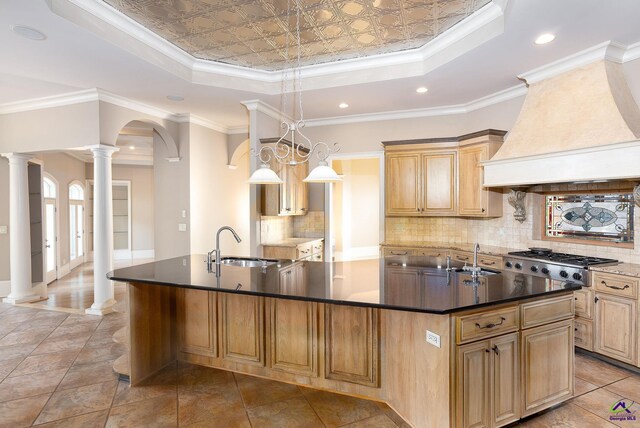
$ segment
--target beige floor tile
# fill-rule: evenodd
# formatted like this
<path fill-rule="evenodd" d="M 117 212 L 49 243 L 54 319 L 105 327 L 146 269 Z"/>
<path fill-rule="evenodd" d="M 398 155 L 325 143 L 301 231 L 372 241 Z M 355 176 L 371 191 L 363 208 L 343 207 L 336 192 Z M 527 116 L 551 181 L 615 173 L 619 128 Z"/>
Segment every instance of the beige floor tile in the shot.
<path fill-rule="evenodd" d="M 631 375 L 629 371 L 621 368 L 615 367 L 605 362 L 580 354 L 576 354 L 576 358 L 575 375 L 585 381 L 598 386 L 603 386 L 627 377 Z"/>
<path fill-rule="evenodd" d="M 120 381 L 114 399 L 113 406 L 119 406 L 132 403 L 165 396 L 177 397 L 177 387 L 174 385 L 152 385 L 143 385 L 134 387 L 130 387 L 129 383 Z"/>
<path fill-rule="evenodd" d="M 59 391 L 54 393 L 36 421 L 37 424 L 45 423 L 107 409 L 111 406 L 112 401 L 116 386 L 116 382 L 108 382 L 104 383 Z"/>
<path fill-rule="evenodd" d="M 585 394 L 571 401 L 572 403 L 606 420 L 609 420 L 610 412 L 611 407 L 623 397 L 617 394 L 613 393 L 601 388 Z M 615 424 L 617 422 L 611 422 Z"/>
<path fill-rule="evenodd" d="M 374 416 L 354 423 L 342 426 L 345 428 L 396 428 L 398 427 L 385 413 L 380 415 Z"/>
<path fill-rule="evenodd" d="M 68 369 L 72 364 L 78 353 L 75 349 L 71 351 L 68 351 L 30 356 L 23 360 L 10 375 L 11 377 L 34 373 L 62 369 Z"/>
<path fill-rule="evenodd" d="M 90 333 L 82 333 L 71 336 L 63 336 L 51 338 L 48 338 L 41 342 L 33 352 L 34 355 L 55 352 L 77 350 L 81 350 L 85 345 L 90 337 Z"/>
<path fill-rule="evenodd" d="M 240 394 L 233 384 L 227 384 L 227 387 L 221 389 L 215 393 L 189 392 L 181 392 L 178 396 L 178 419 L 180 424 L 191 424 L 198 422 L 222 418 L 221 414 L 226 413 L 236 413 L 240 412 L 244 413 L 244 407 Z"/>
<path fill-rule="evenodd" d="M 44 372 L 36 373 L 13 377 L 8 377 L 0 383 L 0 402 L 6 401 L 53 392 L 66 373 L 67 369 L 60 369 Z"/>
<path fill-rule="evenodd" d="M 303 396 L 300 390 L 297 386 L 280 382 L 257 378 L 248 376 L 237 382 L 239 389 L 246 407 L 251 408 L 278 401 Z"/>
<path fill-rule="evenodd" d="M 1 361 L 0 362 L 0 383 L 5 378 L 23 361 L 23 357 L 17 357 Z"/>
<path fill-rule="evenodd" d="M 74 361 L 74 365 L 93 363 L 110 360 L 112 361 L 123 355 L 127 352 L 126 346 L 115 343 L 111 344 L 101 348 L 83 348 L 77 356 L 76 360 Z"/>
<path fill-rule="evenodd" d="M 20 344 L 38 344 L 44 340 L 51 332 L 47 330 L 31 329 L 33 330 L 19 331 L 13 331 L 3 337 L 0 341 L 0 347 L 3 347 Z"/>
<path fill-rule="evenodd" d="M 295 398 L 265 405 L 246 410 L 253 427 L 268 428 L 324 428 L 324 425 L 309 404 L 304 398 Z"/>
<path fill-rule="evenodd" d="M 246 412 L 243 408 L 243 410 L 226 412 L 219 414 L 214 418 L 204 420 L 190 424 L 180 424 L 179 427 L 198 428 L 251 428 L 251 424 Z M 259 426 L 255 424 L 254 428 L 258 428 Z"/>
<path fill-rule="evenodd" d="M 165 427 L 177 427 L 177 405 L 175 397 L 161 397 L 112 408 L 109 415 L 106 425 L 107 428 L 124 428 L 129 427 L 133 428 L 144 427 L 164 428 Z"/>
<path fill-rule="evenodd" d="M 47 402 L 51 394 L 44 394 L 0 403 L 0 428 L 10 428 L 27 427 L 31 425 Z"/>
<path fill-rule="evenodd" d="M 101 362 L 78 365 L 74 365 L 70 368 L 58 387 L 59 390 L 72 388 L 117 380 L 117 375 L 113 370 L 113 361 L 101 361 Z"/>
<path fill-rule="evenodd" d="M 335 394 L 322 391 L 316 391 L 310 392 L 306 391 L 305 395 L 310 404 L 322 421 L 328 427 L 336 427 L 362 420 L 381 413 L 380 409 L 374 402 L 344 395 Z"/>
<path fill-rule="evenodd" d="M 625 379 L 606 386 L 605 385 L 605 389 L 626 398 L 632 399 L 640 404 L 640 375 L 634 375 Z M 638 415 L 640 420 L 640 413 L 639 415 Z"/>
<path fill-rule="evenodd" d="M 577 377 L 575 379 L 575 396 L 579 396 L 586 393 L 594 390 L 598 388 L 598 386 L 590 383 Z"/>
<path fill-rule="evenodd" d="M 233 375 L 231 372 L 192 365 L 181 365 L 178 369 L 179 392 L 191 391 L 194 392 L 217 392 L 223 385 L 231 382 L 235 383 Z"/>
<path fill-rule="evenodd" d="M 19 358 L 24 359 L 35 350 L 38 344 L 26 344 L 21 345 L 17 345 L 2 347 L 0 347 L 0 361 L 4 361 Z"/>
<path fill-rule="evenodd" d="M 574 404 L 568 403 L 553 409 L 521 424 L 519 426 L 526 428 L 615 428 L 616 426 L 588 411 Z"/>
<path fill-rule="evenodd" d="M 108 410 L 104 410 L 102 411 L 94 412 L 78 416 L 47 423 L 41 425 L 37 425 L 38 428 L 103 428 L 108 415 Z"/>

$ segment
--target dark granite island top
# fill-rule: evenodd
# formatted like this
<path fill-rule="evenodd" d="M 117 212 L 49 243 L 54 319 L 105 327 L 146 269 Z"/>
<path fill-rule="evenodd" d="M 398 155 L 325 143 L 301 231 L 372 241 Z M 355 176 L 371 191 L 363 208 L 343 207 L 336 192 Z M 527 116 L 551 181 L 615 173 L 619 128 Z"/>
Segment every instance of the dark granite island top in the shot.
<path fill-rule="evenodd" d="M 329 303 L 439 314 L 444 314 L 577 290 L 582 286 L 573 283 L 555 281 L 520 273 L 502 272 L 480 277 L 478 282 L 473 283 L 469 274 L 461 271 L 462 263 L 451 261 L 452 271 L 446 271 L 446 259 L 429 257 L 389 257 L 382 259 L 341 262 L 318 262 L 306 261 L 295 263 L 304 273 L 300 284 L 285 287 L 281 283 L 281 273 L 294 265 L 291 261 L 284 261 L 265 267 L 248 268 L 222 265 L 220 278 L 206 270 L 205 255 L 189 255 L 116 270 L 108 274 L 109 279 L 126 282 L 145 283 L 187 288 Z"/>

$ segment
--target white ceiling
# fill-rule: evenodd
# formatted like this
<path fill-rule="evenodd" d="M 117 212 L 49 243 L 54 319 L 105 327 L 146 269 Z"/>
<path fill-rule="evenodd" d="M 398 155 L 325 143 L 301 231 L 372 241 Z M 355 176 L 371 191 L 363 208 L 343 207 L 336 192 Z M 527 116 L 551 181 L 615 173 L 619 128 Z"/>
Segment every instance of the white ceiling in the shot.
<path fill-rule="evenodd" d="M 599 0 L 509 0 L 505 12 L 504 32 L 465 54 L 421 76 L 305 91 L 304 96 L 305 119 L 320 118 L 462 104 L 520 84 L 517 75 L 608 40 L 628 45 L 640 42 L 640 2 L 636 0 L 603 1 Z M 95 87 L 176 113 L 191 113 L 230 127 L 247 126 L 247 113 L 240 101 L 258 98 L 276 107 L 280 105 L 280 96 L 190 83 L 102 39 L 95 34 L 52 13 L 43 0 L 1 0 L 0 8 L 0 105 L 13 102 Z M 8 28 L 14 24 L 30 25 L 45 33 L 48 39 L 39 42 L 21 38 Z M 536 46 L 532 40 L 545 30 L 557 33 L 557 39 L 548 45 Z M 184 96 L 183 102 L 171 102 L 165 98 L 169 94 Z M 414 89 L 423 85 L 429 87 L 429 93 L 417 95 Z M 343 111 L 337 107 L 340 102 L 346 102 L 351 106 Z"/>

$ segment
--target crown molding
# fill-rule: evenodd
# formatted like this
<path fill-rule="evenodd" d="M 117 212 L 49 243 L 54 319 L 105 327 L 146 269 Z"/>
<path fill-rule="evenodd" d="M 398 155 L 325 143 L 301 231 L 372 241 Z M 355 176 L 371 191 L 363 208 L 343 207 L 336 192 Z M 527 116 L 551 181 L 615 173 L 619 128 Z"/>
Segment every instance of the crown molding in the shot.
<path fill-rule="evenodd" d="M 271 95 L 281 93 L 281 84 L 286 73 L 282 71 L 267 71 L 198 59 L 159 36 L 103 1 L 87 0 L 46 0 L 52 12 L 95 33 L 103 39 L 173 74 L 193 83 L 242 90 Z M 300 79 L 306 89 L 318 89 L 416 76 L 420 76 L 454 59 L 504 32 L 504 9 L 508 0 L 494 0 L 418 49 L 397 52 L 307 66 L 300 68 Z"/>
<path fill-rule="evenodd" d="M 0 104 L 0 115 L 9 114 L 42 109 L 58 107 L 95 101 L 99 100 L 98 91 L 94 88 L 92 89 L 84 90 L 57 95 L 42 97 L 20 101 Z"/>
<path fill-rule="evenodd" d="M 640 42 L 638 42 L 628 46 L 626 51 L 624 54 L 623 58 L 623 62 L 629 62 L 637 59 L 640 58 Z"/>
<path fill-rule="evenodd" d="M 628 47 L 613 41 L 607 41 L 560 59 L 519 75 L 518 78 L 532 84 L 590 64 L 602 60 L 607 60 L 618 63 L 623 63 L 630 60 L 631 56 L 626 56 L 630 52 Z M 634 45 L 632 50 L 636 55 L 640 53 L 640 49 L 638 43 Z"/>
<path fill-rule="evenodd" d="M 257 111 L 262 113 L 280 122 L 285 121 L 293 121 L 293 119 L 287 114 L 281 111 L 267 103 L 261 100 L 256 99 L 254 100 L 249 100 L 240 102 L 246 107 L 248 111 Z"/>

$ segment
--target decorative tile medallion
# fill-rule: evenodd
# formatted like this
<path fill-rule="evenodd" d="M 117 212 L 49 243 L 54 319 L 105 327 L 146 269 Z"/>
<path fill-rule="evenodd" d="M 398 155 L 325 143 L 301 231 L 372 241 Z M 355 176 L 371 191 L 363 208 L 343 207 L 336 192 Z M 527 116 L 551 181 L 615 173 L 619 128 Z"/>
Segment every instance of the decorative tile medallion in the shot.
<path fill-rule="evenodd" d="M 546 195 L 546 237 L 562 237 L 617 242 L 632 243 L 634 234 L 634 203 L 632 194 L 595 194 L 591 195 Z"/>

